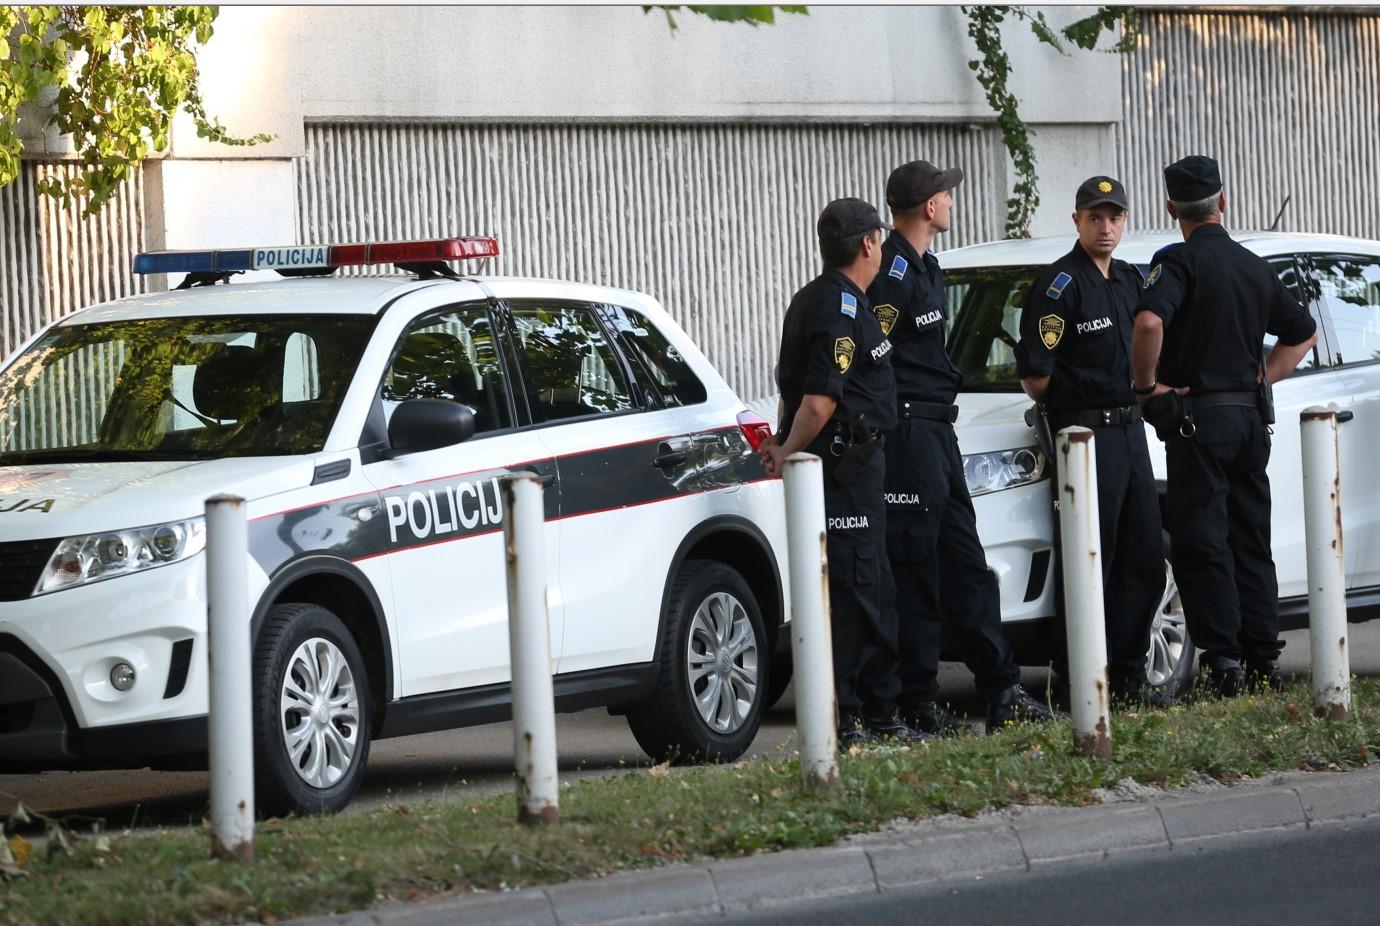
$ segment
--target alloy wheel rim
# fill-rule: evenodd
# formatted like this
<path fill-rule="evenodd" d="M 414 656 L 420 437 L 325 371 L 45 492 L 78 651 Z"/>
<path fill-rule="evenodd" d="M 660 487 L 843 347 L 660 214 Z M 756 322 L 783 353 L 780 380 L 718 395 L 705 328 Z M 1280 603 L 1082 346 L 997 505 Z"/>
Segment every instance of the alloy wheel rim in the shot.
<path fill-rule="evenodd" d="M 324 789 L 339 783 L 352 766 L 360 738 L 360 716 L 359 693 L 351 667 L 339 647 L 325 638 L 313 637 L 299 645 L 289 660 L 281 688 L 279 713 L 285 749 L 289 763 L 300 778 L 313 788 Z"/>
<path fill-rule="evenodd" d="M 759 680 L 758 644 L 749 616 L 741 601 L 728 592 L 715 592 L 704 599 L 695 611 L 687 641 L 687 679 L 691 695 L 702 719 L 711 730 L 719 734 L 732 734 L 742 727 L 756 702 Z"/>
<path fill-rule="evenodd" d="M 1158 687 L 1165 685 L 1173 678 L 1181 660 L 1185 657 L 1186 626 L 1182 603 L 1171 567 L 1166 562 L 1166 585 L 1152 623 L 1150 645 L 1147 655 L 1147 679 L 1150 685 Z"/>

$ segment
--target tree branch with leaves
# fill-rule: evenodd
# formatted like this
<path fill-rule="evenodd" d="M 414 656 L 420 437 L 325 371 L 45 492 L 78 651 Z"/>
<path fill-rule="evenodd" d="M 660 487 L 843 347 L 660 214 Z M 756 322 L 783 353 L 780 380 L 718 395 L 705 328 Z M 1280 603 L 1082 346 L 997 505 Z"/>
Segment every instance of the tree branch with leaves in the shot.
<path fill-rule="evenodd" d="M 52 109 L 46 123 L 70 138 L 82 171 L 74 178 L 50 177 L 40 182 L 40 191 L 65 201 L 81 198 L 88 213 L 97 213 L 135 167 L 151 154 L 168 151 L 173 117 L 180 111 L 190 114 L 199 136 L 234 147 L 271 141 L 269 134 L 235 137 L 207 113 L 199 87 L 195 45 L 204 45 L 212 36 L 217 7 L 0 6 L 0 187 L 17 179 L 24 147 L 17 126 L 21 108 L 31 104 Z"/>

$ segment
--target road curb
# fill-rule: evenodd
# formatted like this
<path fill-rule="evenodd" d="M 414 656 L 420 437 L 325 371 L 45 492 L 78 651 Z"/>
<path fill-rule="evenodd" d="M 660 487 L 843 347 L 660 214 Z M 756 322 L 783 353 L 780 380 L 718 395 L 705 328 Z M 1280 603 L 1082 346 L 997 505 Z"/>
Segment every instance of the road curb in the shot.
<path fill-rule="evenodd" d="M 1204 841 L 1266 830 L 1298 829 L 1380 815 L 1380 768 L 1340 773 L 1291 773 L 1198 794 L 1169 793 L 1150 801 L 1125 801 L 1080 808 L 1018 807 L 975 821 L 921 821 L 891 833 L 870 835 L 839 847 L 797 850 L 628 873 L 508 893 L 469 895 L 332 916 L 293 921 L 299 926 L 438 926 L 456 923 L 513 924 L 539 923 L 560 926 L 606 923 L 628 926 L 684 915 L 719 915 L 856 894 L 876 893 L 930 882 L 1032 870 L 1062 863 L 1140 851 L 1169 851 L 1201 845 Z"/>

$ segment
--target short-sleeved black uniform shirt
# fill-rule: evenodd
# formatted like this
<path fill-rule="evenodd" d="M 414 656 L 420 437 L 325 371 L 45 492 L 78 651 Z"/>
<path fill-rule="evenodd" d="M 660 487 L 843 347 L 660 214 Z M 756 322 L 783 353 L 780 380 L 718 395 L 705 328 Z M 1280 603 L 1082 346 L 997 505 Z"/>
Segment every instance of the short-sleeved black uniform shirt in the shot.
<path fill-rule="evenodd" d="M 1317 324 L 1292 295 L 1266 261 L 1232 240 L 1226 230 L 1216 223 L 1198 227 L 1185 242 L 1164 248 L 1154 256 L 1137 311 L 1152 311 L 1164 321 L 1165 333 L 1156 379 L 1173 387 L 1187 386 L 1194 393 L 1254 390 L 1260 369 L 1263 340 L 1267 331 L 1288 346 L 1304 342 L 1314 333 Z"/>
<path fill-rule="evenodd" d="M 1049 266 L 1033 282 L 1023 304 L 1016 358 L 1020 378 L 1051 376 L 1045 403 L 1053 412 L 1123 407 L 1133 404 L 1131 354 L 1133 315 L 1140 299 L 1142 278 L 1138 270 L 1126 262 L 1112 259 L 1107 278 L 1077 241 L 1072 250 Z"/>
<path fill-rule="evenodd" d="M 832 420 L 848 422 L 861 412 L 868 426 L 888 430 L 896 425 L 896 394 L 891 362 L 892 346 L 871 310 L 866 295 L 839 270 L 829 268 L 795 294 L 785 315 L 777 374 L 785 415 L 780 425 L 784 428 L 793 420 L 805 394 L 829 395 L 839 403 Z"/>
<path fill-rule="evenodd" d="M 936 257 L 930 251 L 920 256 L 905 237 L 893 231 L 883 244 L 881 271 L 869 288 L 868 294 L 881 327 L 896 347 L 893 361 L 898 399 L 952 405 L 961 384 L 961 376 L 945 349 L 947 310 L 944 294 L 944 276 Z"/>

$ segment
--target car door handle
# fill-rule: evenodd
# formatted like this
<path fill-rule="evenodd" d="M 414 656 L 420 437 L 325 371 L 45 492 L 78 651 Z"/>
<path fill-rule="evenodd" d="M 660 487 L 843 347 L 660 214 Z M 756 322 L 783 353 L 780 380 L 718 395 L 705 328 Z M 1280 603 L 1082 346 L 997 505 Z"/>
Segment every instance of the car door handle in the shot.
<path fill-rule="evenodd" d="M 1340 410 L 1336 412 L 1336 420 L 1339 424 L 1351 421 L 1354 417 L 1354 412 L 1350 410 Z"/>
<path fill-rule="evenodd" d="M 664 441 L 659 444 L 657 453 L 652 462 L 653 466 L 662 469 L 670 468 L 684 464 L 689 458 L 689 442 L 682 439 L 673 442 L 669 441 Z"/>

